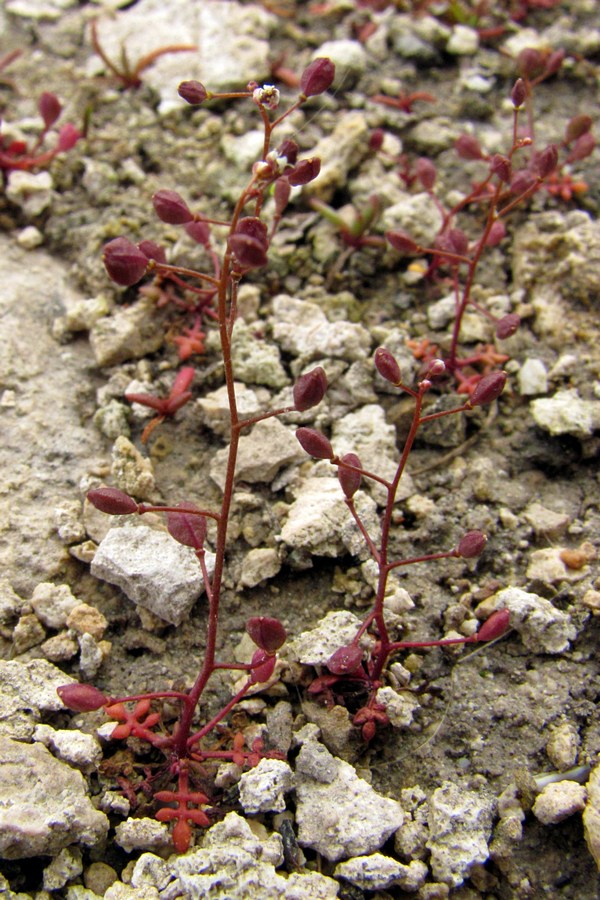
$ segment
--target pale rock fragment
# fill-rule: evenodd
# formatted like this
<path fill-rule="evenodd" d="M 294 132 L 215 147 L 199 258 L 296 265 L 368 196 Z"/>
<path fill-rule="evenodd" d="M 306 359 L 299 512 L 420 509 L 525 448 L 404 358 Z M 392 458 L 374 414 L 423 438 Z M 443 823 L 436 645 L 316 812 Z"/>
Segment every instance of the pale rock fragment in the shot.
<path fill-rule="evenodd" d="M 62 849 L 44 870 L 43 877 L 43 886 L 45 891 L 55 891 L 59 890 L 65 886 L 67 882 L 75 878 L 82 873 L 83 869 L 81 851 L 76 847 L 67 847 Z"/>
<path fill-rule="evenodd" d="M 296 781 L 298 837 L 299 844 L 315 850 L 331 861 L 373 853 L 401 826 L 404 818 L 402 808 L 398 802 L 380 795 L 365 781 L 358 776 L 352 765 L 331 755 L 324 746 L 314 742 L 307 742 L 302 746 L 296 762 Z"/>
<path fill-rule="evenodd" d="M 345 91 L 353 87 L 364 73 L 366 68 L 367 57 L 365 49 L 359 41 L 344 39 L 325 41 L 313 54 L 313 58 L 329 58 L 335 64 L 335 77 L 333 83 L 334 89 L 341 88 Z"/>
<path fill-rule="evenodd" d="M 264 581 L 277 575 L 281 568 L 281 562 L 278 552 L 273 548 L 252 548 L 246 555 L 243 562 L 240 582 L 243 587 L 254 587 Z"/>
<path fill-rule="evenodd" d="M 144 297 L 127 307 L 119 308 L 113 315 L 98 320 L 90 330 L 89 340 L 98 366 L 113 366 L 131 359 L 139 359 L 153 353 L 161 347 L 165 338 L 165 330 L 163 317 L 156 314 L 155 304 L 150 298 Z"/>
<path fill-rule="evenodd" d="M 280 469 L 306 459 L 306 455 L 291 430 L 287 428 L 277 419 L 271 418 L 257 423 L 248 435 L 242 435 L 239 442 L 236 480 L 254 483 L 271 483 Z M 210 474 L 214 482 L 223 490 L 225 482 L 228 449 L 224 448 L 216 453 L 211 463 Z M 268 447 L 268 454 L 264 451 Z"/>
<path fill-rule="evenodd" d="M 232 358 L 233 368 L 237 378 L 245 384 L 263 385 L 270 388 L 279 389 L 288 384 L 289 380 L 280 358 L 280 352 L 278 346 L 262 337 L 257 336 L 255 327 L 242 321 L 238 320 L 232 335 Z"/>
<path fill-rule="evenodd" d="M 471 865 L 485 862 L 489 855 L 488 844 L 491 834 L 494 805 L 492 798 L 484 794 L 462 789 L 451 782 L 445 782 L 431 794 L 428 804 L 429 809 L 428 820 L 430 834 L 427 846 L 431 852 L 431 868 L 434 878 L 452 887 L 459 887 L 468 876 Z"/>
<path fill-rule="evenodd" d="M 151 461 L 143 456 L 131 441 L 122 434 L 115 440 L 112 450 L 112 461 L 111 472 L 115 482 L 115 486 L 126 493 L 141 500 L 150 500 L 155 491 L 155 483 Z"/>
<path fill-rule="evenodd" d="M 452 32 L 446 46 L 446 51 L 453 56 L 469 56 L 473 55 L 477 52 L 479 45 L 479 36 L 476 29 L 461 24 L 457 24 L 452 27 Z"/>
<path fill-rule="evenodd" d="M 356 635 L 361 625 L 361 620 L 351 612 L 346 610 L 328 612 L 315 628 L 305 631 L 286 643 L 284 651 L 285 655 L 300 662 L 305 665 L 318 666 L 324 665 L 336 650 L 350 644 Z M 370 639 L 366 635 L 361 640 L 361 646 L 368 646 Z"/>
<path fill-rule="evenodd" d="M 535 358 L 529 358 L 524 361 L 519 370 L 517 378 L 518 378 L 519 391 L 522 396 L 532 396 L 547 393 L 548 387 L 548 376 L 546 368 L 542 360 Z"/>
<path fill-rule="evenodd" d="M 0 661 L 0 735 L 5 735 L 21 740 L 30 740 L 35 726 L 44 712 L 56 712 L 65 708 L 57 693 L 57 688 L 74 680 L 45 660 L 38 659 L 27 662 L 21 662 L 16 660 Z"/>
<path fill-rule="evenodd" d="M 412 892 L 418 890 L 424 882 L 428 872 L 427 866 L 419 860 L 412 861 L 409 865 L 405 865 L 391 858 L 380 853 L 374 853 L 367 856 L 360 856 L 338 864 L 334 871 L 335 876 L 350 882 L 363 890 L 374 891 L 395 887 Z"/>
<path fill-rule="evenodd" d="M 0 736 L 0 856 L 7 859 L 18 859 L 42 855 L 54 856 L 65 847 L 75 843 L 93 846 L 104 839 L 108 831 L 108 818 L 94 808 L 87 794 L 86 784 L 81 773 L 57 759 L 40 743 L 28 744 Z"/>
<path fill-rule="evenodd" d="M 115 831 L 115 842 L 128 853 L 140 849 L 144 850 L 151 849 L 163 851 L 172 846 L 169 829 L 167 825 L 152 818 L 129 818 L 117 825 Z"/>
<path fill-rule="evenodd" d="M 383 706 L 392 726 L 396 728 L 407 728 L 412 724 L 415 712 L 420 708 L 419 702 L 413 694 L 405 692 L 396 692 L 392 687 L 386 686 L 382 688 L 379 688 L 376 694 L 376 701 Z"/>
<path fill-rule="evenodd" d="M 230 428 L 230 410 L 226 385 L 222 386 L 198 399 L 197 404 L 202 413 L 202 422 L 218 435 L 228 436 Z M 238 415 L 242 419 L 249 418 L 259 413 L 260 405 L 257 393 L 240 382 L 234 382 Z"/>
<path fill-rule="evenodd" d="M 363 160 L 369 129 L 368 121 L 362 111 L 351 110 L 340 115 L 332 133 L 320 139 L 310 154 L 321 160 L 321 169 L 318 177 L 306 186 L 305 191 L 326 201 L 331 198 L 334 191 L 347 185 L 350 171 Z"/>
<path fill-rule="evenodd" d="M 545 825 L 555 824 L 584 809 L 586 803 L 587 793 L 585 787 L 573 781 L 565 780 L 546 785 L 537 797 L 532 810 L 537 819 Z"/>
<path fill-rule="evenodd" d="M 254 814 L 264 812 L 282 812 L 286 807 L 285 794 L 291 791 L 294 785 L 294 779 L 292 770 L 288 763 L 283 760 L 263 758 L 255 767 L 243 774 L 239 782 L 240 801 L 245 813 Z"/>
<path fill-rule="evenodd" d="M 396 443 L 396 428 L 386 421 L 385 412 L 379 404 L 368 404 L 334 422 L 331 439 L 336 454 L 340 457 L 351 452 L 359 455 L 363 468 L 391 481 L 395 478 L 399 458 Z M 363 479 L 362 487 L 369 492 L 382 507 L 387 501 L 387 491 L 384 486 L 370 479 Z M 400 482 L 396 497 L 397 501 L 406 500 L 415 490 L 414 483 L 408 474 L 404 474 Z"/>
<path fill-rule="evenodd" d="M 271 320 L 274 337 L 285 351 L 301 358 L 305 361 L 328 358 L 342 359 L 352 362 L 365 358 L 371 349 L 371 338 L 368 331 L 362 325 L 344 321 L 330 322 L 321 308 L 317 304 L 282 294 L 273 299 L 273 313 Z"/>
<path fill-rule="evenodd" d="M 537 501 L 533 501 L 526 508 L 524 512 L 524 517 L 534 530 L 537 535 L 545 536 L 555 538 L 565 532 L 570 522 L 570 518 L 568 514 L 552 510 L 544 506 Z"/>
<path fill-rule="evenodd" d="M 546 752 L 553 765 L 560 771 L 564 771 L 575 766 L 580 746 L 580 740 L 578 732 L 575 726 L 571 723 L 567 722 L 563 722 L 553 729 L 546 745 Z"/>
<path fill-rule="evenodd" d="M 220 822 L 213 826 L 206 832 L 201 846 L 192 849 L 182 856 L 171 856 L 166 863 L 148 854 L 143 854 L 134 867 L 131 883 L 139 890 L 163 890 L 162 896 L 184 896 L 193 900 L 209 897 L 213 900 L 247 900 L 260 897 L 260 900 L 335 900 L 338 893 L 338 883 L 332 879 L 314 872 L 293 873 L 287 876 L 276 871 L 283 861 L 282 839 L 278 834 L 270 834 L 258 823 L 250 823 L 232 811 Z"/>
<path fill-rule="evenodd" d="M 89 634 L 96 642 L 101 640 L 108 626 L 108 622 L 105 616 L 96 608 L 86 603 L 78 603 L 70 612 L 66 623 L 67 627 L 79 634 Z"/>
<path fill-rule="evenodd" d="M 279 538 L 287 546 L 311 555 L 336 557 L 346 552 L 363 559 L 369 554 L 364 541 L 344 500 L 344 496 L 337 478 L 329 477 L 311 477 L 304 480 L 296 491 L 298 497 L 290 507 Z M 362 491 L 358 491 L 354 499 L 357 511 L 373 540 L 378 541 L 380 526 L 375 502 Z"/>
<path fill-rule="evenodd" d="M 76 730 L 56 730 L 47 724 L 40 724 L 35 727 L 33 734 L 33 740 L 41 743 L 56 754 L 59 758 L 86 773 L 96 770 L 102 759 L 102 747 L 95 736 Z"/>
<path fill-rule="evenodd" d="M 580 569 L 573 569 L 568 567 L 561 557 L 562 549 L 558 547 L 548 547 L 533 551 L 530 555 L 526 573 L 529 580 L 539 580 L 551 584 L 556 584 L 563 581 L 576 582 L 582 579 L 585 573 Z"/>
<path fill-rule="evenodd" d="M 425 247 L 431 246 L 442 224 L 442 215 L 431 197 L 425 191 L 413 195 L 409 194 L 399 202 L 387 208 L 382 215 L 381 220 L 382 227 L 385 231 L 399 229 L 407 232 L 413 240 Z"/>
<path fill-rule="evenodd" d="M 531 401 L 530 408 L 534 421 L 541 428 L 554 436 L 569 434 L 579 438 L 586 438 L 591 436 L 595 430 L 600 429 L 600 401 L 585 400 L 580 397 L 575 388 L 558 391 L 554 396 Z"/>
<path fill-rule="evenodd" d="M 52 197 L 53 180 L 49 172 L 45 171 L 35 173 L 21 170 L 12 170 L 8 174 L 5 196 L 13 203 L 19 207 L 26 218 L 35 218 L 51 205 Z"/>
<path fill-rule="evenodd" d="M 126 524 L 119 527 L 112 527 L 100 544 L 92 562 L 91 571 L 94 576 L 117 586 L 135 603 L 174 625 L 181 624 L 204 589 L 203 581 L 194 551 L 174 541 L 168 533 L 155 530 L 143 524 Z M 210 575 L 214 565 L 214 554 L 206 553 L 206 559 Z"/>
<path fill-rule="evenodd" d="M 44 641 L 46 633 L 44 628 L 36 616 L 32 613 L 25 613 L 19 619 L 13 630 L 12 636 L 13 652 L 17 656 L 38 645 Z"/>
<path fill-rule="evenodd" d="M 585 838 L 589 849 L 596 862 L 598 869 L 600 869 L 600 764 L 597 764 L 592 770 L 587 785 L 587 800 L 586 807 L 583 813 L 583 821 Z"/>
<path fill-rule="evenodd" d="M 530 650 L 555 654 L 561 653 L 568 649 L 571 641 L 576 637 L 576 630 L 568 615 L 557 609 L 547 599 L 515 587 L 509 587 L 495 594 L 490 603 L 494 610 L 506 608 L 510 613 L 510 625 L 518 631 L 526 647 Z"/>

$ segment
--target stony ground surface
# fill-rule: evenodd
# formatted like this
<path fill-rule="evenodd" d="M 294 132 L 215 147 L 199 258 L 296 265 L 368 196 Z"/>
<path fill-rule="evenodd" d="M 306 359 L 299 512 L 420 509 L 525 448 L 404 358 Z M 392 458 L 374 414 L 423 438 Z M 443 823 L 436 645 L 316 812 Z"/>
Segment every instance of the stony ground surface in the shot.
<path fill-rule="evenodd" d="M 572 0 L 531 14 L 489 41 L 442 18 L 406 16 L 393 5 L 379 13 L 347 3 L 322 7 L 140 1 L 98 21 L 102 46 L 115 61 L 125 40 L 131 61 L 166 42 L 196 44 L 199 52 L 170 54 L 145 71 L 140 89 L 123 91 L 92 50 L 89 23 L 100 7 L 63 0 L 9 0 L 1 10 L 1 54 L 23 51 L 1 71 L 2 140 L 35 140 L 37 96 L 55 90 L 65 107 L 61 122 L 89 120 L 88 137 L 41 172 L 5 174 L 0 210 L 3 281 L 0 296 L 1 527 L 0 630 L 0 884 L 6 897 L 251 897 L 596 898 L 600 837 L 598 682 L 600 377 L 597 312 L 600 259 L 598 152 L 573 170 L 588 188 L 565 202 L 543 191 L 509 220 L 507 238 L 486 255 L 477 278 L 477 300 L 497 312 L 518 311 L 525 324 L 504 345 L 510 382 L 497 407 L 422 433 L 401 490 L 394 549 L 408 557 L 451 547 L 466 530 L 483 529 L 490 540 L 480 561 L 445 561 L 401 571 L 396 599 L 403 634 L 411 641 L 470 631 L 475 610 L 509 607 L 515 628 L 502 642 L 473 654 L 435 650 L 402 657 L 388 684 L 398 688 L 397 724 L 365 746 L 342 706 L 329 711 L 306 696 L 321 644 L 300 634 L 315 628 L 334 644 L 368 610 L 372 595 L 364 547 L 348 522 L 326 465 L 307 462 L 290 436 L 294 418 L 250 436 L 244 450 L 231 525 L 221 654 L 238 654 L 248 615 L 280 616 L 291 638 L 279 684 L 235 714 L 234 728 L 255 730 L 266 721 L 273 744 L 290 750 L 290 764 L 266 759 L 236 787 L 221 784 L 223 818 L 186 857 L 171 859 L 168 835 L 141 794 L 134 812 L 120 790 L 156 761 L 140 747 L 98 743 L 101 714 L 67 714 L 54 689 L 69 678 L 93 682 L 110 695 L 191 684 L 204 642 L 205 606 L 184 559 L 171 563 L 160 522 L 150 522 L 156 568 L 145 591 L 107 581 L 111 554 L 92 560 L 111 523 L 83 502 L 86 490 L 101 483 L 118 485 L 142 500 L 217 503 L 225 440 L 217 345 L 208 325 L 205 351 L 186 362 L 195 366 L 194 401 L 140 444 L 146 414 L 123 399 L 127 387 L 167 394 L 179 363 L 173 338 L 191 324 L 180 311 L 109 283 L 101 262 L 101 245 L 118 235 L 164 241 L 174 259 L 194 263 L 194 248 L 153 216 L 149 197 L 159 188 L 175 188 L 204 213 L 226 217 L 261 147 L 257 116 L 241 104 L 190 110 L 175 101 L 178 81 L 192 76 L 221 91 L 303 69 L 314 55 L 332 55 L 339 67 L 334 91 L 294 115 L 288 128 L 306 155 L 321 154 L 324 173 L 312 192 L 336 208 L 364 205 L 377 192 L 385 210 L 373 233 L 395 224 L 418 232 L 421 241 L 435 228 L 435 214 L 397 175 L 399 152 L 434 159 L 444 200 L 482 176 L 479 163 L 458 161 L 452 144 L 466 130 L 478 135 L 489 152 L 505 149 L 512 121 L 505 101 L 515 77 L 514 55 L 525 46 L 564 48 L 568 59 L 557 77 L 535 88 L 536 130 L 541 143 L 560 140 L 570 115 L 597 111 L 600 23 L 594 1 Z M 324 429 L 343 453 L 355 449 L 381 471 L 391 465 L 406 429 L 408 405 L 373 376 L 372 353 L 382 343 L 395 350 L 410 378 L 418 372 L 406 339 L 448 342 L 447 283 L 428 281 L 389 250 L 363 248 L 339 263 L 344 248 L 334 226 L 316 214 L 306 192 L 295 198 L 270 251 L 270 265 L 243 288 L 235 352 L 236 373 L 249 410 L 288 403 L 292 381 L 307 365 L 323 364 L 333 385 L 318 414 L 301 421 Z M 368 99 L 401 91 L 432 94 L 405 113 Z M 484 321 L 470 315 L 463 335 L 467 347 L 491 337 Z M 215 710 L 232 686 L 223 680 L 211 687 L 206 706 Z M 369 152 L 368 134 L 385 129 L 384 157 Z M 116 559 L 135 553 L 124 528 Z M 377 492 L 363 498 L 365 516 L 376 516 Z M 175 570 L 182 590 L 171 606 Z M 476 213 L 463 226 L 478 233 Z"/>

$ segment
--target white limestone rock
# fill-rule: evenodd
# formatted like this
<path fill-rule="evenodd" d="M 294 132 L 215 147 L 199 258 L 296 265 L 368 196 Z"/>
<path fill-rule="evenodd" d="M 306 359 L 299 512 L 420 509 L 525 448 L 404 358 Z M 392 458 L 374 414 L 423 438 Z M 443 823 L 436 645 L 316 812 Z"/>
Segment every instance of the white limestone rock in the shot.
<path fill-rule="evenodd" d="M 245 813 L 256 814 L 262 812 L 282 812 L 286 807 L 285 794 L 292 790 L 294 785 L 294 779 L 292 770 L 288 763 L 283 760 L 263 758 L 255 767 L 243 774 L 239 782 L 240 801 Z"/>
<path fill-rule="evenodd" d="M 484 863 L 489 855 L 488 844 L 491 834 L 494 806 L 493 800 L 484 794 L 462 789 L 451 782 L 444 782 L 441 787 L 434 791 L 428 802 L 429 811 L 428 818 L 430 834 L 427 846 L 431 852 L 431 868 L 434 878 L 453 887 L 457 887 L 463 883 L 473 865 Z"/>
<path fill-rule="evenodd" d="M 56 712 L 65 708 L 57 693 L 57 688 L 74 680 L 46 660 L 36 659 L 25 663 L 15 660 L 0 660 L 0 735 L 22 740 L 30 740 L 36 723 L 41 719 L 43 713 Z"/>
<path fill-rule="evenodd" d="M 297 498 L 290 507 L 279 538 L 288 547 L 299 550 L 307 554 L 335 557 L 347 552 L 359 558 L 365 558 L 368 553 L 364 540 L 344 501 L 344 496 L 337 478 L 327 477 L 311 477 L 303 481 Z M 353 497 L 357 511 L 373 539 L 377 542 L 380 532 L 380 526 L 375 502 L 361 490 Z"/>
<path fill-rule="evenodd" d="M 534 400 L 530 405 L 531 413 L 537 425 L 554 436 L 569 434 L 579 438 L 586 438 L 591 436 L 595 430 L 600 428 L 600 401 L 582 400 L 575 388 L 558 391 L 553 397 Z"/>
<path fill-rule="evenodd" d="M 87 794 L 85 781 L 81 773 L 57 759 L 41 743 L 27 744 L 0 736 L 0 857 L 7 859 L 19 859 L 37 856 L 54 856 L 65 847 L 77 843 L 93 846 L 105 838 L 109 824 L 106 815 L 94 808 Z"/>
<path fill-rule="evenodd" d="M 352 362 L 363 359 L 369 354 L 371 346 L 371 338 L 368 331 L 362 325 L 344 321 L 330 322 L 321 308 L 316 304 L 282 294 L 274 297 L 271 321 L 274 337 L 285 351 L 301 358 L 305 361 L 330 357 L 342 359 Z"/>
<path fill-rule="evenodd" d="M 576 637 L 576 630 L 568 615 L 557 609 L 547 599 L 515 587 L 509 587 L 497 593 L 490 601 L 494 610 L 506 608 L 510 613 L 510 623 L 519 633 L 526 647 L 532 651 L 556 654 L 561 653 L 568 649 L 572 640 Z"/>
<path fill-rule="evenodd" d="M 532 811 L 536 818 L 545 825 L 556 824 L 584 809 L 586 804 L 587 794 L 586 788 L 582 785 L 569 780 L 547 784 L 536 798 Z"/>
<path fill-rule="evenodd" d="M 349 645 L 353 640 L 362 624 L 360 619 L 349 611 L 345 610 L 329 611 L 315 628 L 303 632 L 285 644 L 284 655 L 305 665 L 319 666 L 324 665 L 337 649 Z M 361 646 L 368 646 L 370 639 L 366 634 L 361 640 Z"/>
<path fill-rule="evenodd" d="M 73 595 L 69 586 L 65 584 L 59 585 L 49 582 L 43 582 L 37 585 L 30 600 L 30 604 L 38 618 L 46 627 L 58 630 L 65 627 L 69 615 L 76 606 L 81 602 Z"/>
<path fill-rule="evenodd" d="M 405 865 L 392 858 L 379 853 L 374 853 L 367 856 L 360 856 L 338 864 L 335 869 L 334 874 L 338 877 L 350 882 L 363 890 L 373 891 L 396 887 L 406 891 L 414 892 L 423 884 L 428 872 L 427 866 L 419 860 L 413 860 L 409 865 Z"/>
<path fill-rule="evenodd" d="M 111 528 L 100 544 L 92 562 L 91 571 L 94 576 L 117 586 L 135 603 L 173 625 L 179 625 L 188 614 L 204 588 L 199 566 L 193 550 L 178 543 L 165 532 L 155 530 L 145 525 L 125 525 Z M 209 575 L 214 564 L 214 555 L 207 553 L 206 557 Z"/>
<path fill-rule="evenodd" d="M 102 748 L 96 737 L 77 730 L 69 730 L 65 729 L 57 730 L 46 724 L 40 724 L 35 727 L 33 735 L 34 741 L 38 741 L 51 750 L 61 759 L 88 774 L 97 769 L 102 759 Z"/>
<path fill-rule="evenodd" d="M 335 757 L 321 744 L 311 741 L 302 746 L 296 762 L 296 777 L 298 840 L 300 845 L 314 849 L 331 862 L 376 852 L 402 824 L 404 816 L 400 804 L 377 793 L 369 784 L 358 776 L 353 766 Z"/>
<path fill-rule="evenodd" d="M 306 460 L 306 455 L 291 430 L 287 428 L 275 417 L 258 422 L 247 435 L 242 435 L 239 442 L 236 472 L 236 480 L 254 483 L 271 483 L 281 468 Z M 214 455 L 210 468 L 211 479 L 223 490 L 225 482 L 228 448 L 223 448 Z"/>

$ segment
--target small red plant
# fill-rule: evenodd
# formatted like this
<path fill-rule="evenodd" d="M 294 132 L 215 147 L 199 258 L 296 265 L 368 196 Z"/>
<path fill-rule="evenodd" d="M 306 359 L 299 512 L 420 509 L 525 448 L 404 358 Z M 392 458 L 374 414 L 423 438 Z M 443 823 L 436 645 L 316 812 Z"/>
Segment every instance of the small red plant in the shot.
<path fill-rule="evenodd" d="M 181 195 L 169 190 L 158 191 L 153 198 L 154 209 L 161 221 L 184 228 L 197 244 L 209 245 L 209 226 L 221 226 L 225 231 L 222 256 L 211 253 L 212 274 L 167 263 L 163 250 L 149 240 L 136 244 L 121 236 L 104 247 L 104 262 L 111 280 L 126 288 L 136 284 L 149 272 L 157 278 L 216 301 L 215 315 L 219 331 L 224 374 L 229 399 L 230 437 L 225 485 L 219 509 L 203 509 L 190 502 L 158 507 L 139 503 L 120 490 L 104 487 L 89 491 L 88 500 L 101 511 L 114 515 L 164 513 L 171 538 L 194 550 L 203 578 L 209 607 L 205 651 L 197 676 L 189 691 L 154 691 L 125 697 L 107 698 L 91 685 L 69 685 L 58 689 L 64 703 L 79 711 L 103 708 L 117 723 L 112 735 L 116 739 L 139 738 L 163 754 L 165 762 L 158 768 L 176 782 L 176 789 L 156 792 L 155 800 L 166 805 L 157 810 L 157 819 L 172 822 L 174 847 L 183 853 L 191 843 L 192 827 L 210 824 L 209 795 L 195 786 L 196 774 L 212 761 L 232 761 L 241 767 L 257 765 L 261 758 L 280 755 L 265 748 L 259 739 L 244 750 L 244 735 L 234 736 L 231 749 L 221 749 L 219 738 L 225 718 L 246 695 L 274 677 L 278 651 L 287 637 L 283 625 L 273 617 L 252 617 L 246 627 L 257 648 L 249 663 L 220 662 L 216 656 L 226 545 L 241 431 L 261 420 L 293 411 L 307 411 L 322 400 L 328 383 L 320 366 L 300 376 L 294 387 L 292 405 L 244 419 L 238 414 L 232 357 L 232 334 L 237 314 L 237 291 L 244 274 L 266 265 L 274 224 L 270 233 L 262 217 L 264 202 L 272 186 L 275 190 L 278 217 L 283 213 L 292 186 L 302 186 L 317 177 L 321 163 L 316 158 L 298 159 L 298 146 L 289 139 L 278 148 L 271 147 L 274 129 L 309 98 L 325 92 L 334 80 L 334 65 L 326 58 L 314 60 L 300 75 L 298 98 L 282 113 L 271 114 L 279 105 L 279 92 L 270 85 L 249 84 L 245 91 L 214 95 L 197 82 L 183 82 L 179 92 L 192 105 L 212 99 L 244 99 L 253 102 L 261 117 L 264 133 L 263 151 L 227 222 L 192 212 Z M 126 394 L 128 400 L 150 407 L 158 414 L 144 430 L 143 439 L 167 416 L 172 416 L 190 400 L 194 369 L 188 365 L 180 370 L 166 399 L 143 393 Z M 194 731 L 194 723 L 200 701 L 210 680 L 219 670 L 238 671 L 247 677 L 232 698 L 206 723 Z M 208 519 L 216 526 L 214 571 L 210 575 L 204 558 Z M 160 708 L 164 700 L 179 702 L 180 714 L 174 727 L 167 729 Z M 200 340 L 198 319 L 189 340 Z"/>
<path fill-rule="evenodd" d="M 37 139 L 30 144 L 21 140 L 11 140 L 0 132 L 0 169 L 5 173 L 15 170 L 32 170 L 46 168 L 58 154 L 67 152 L 73 148 L 83 135 L 75 126 L 68 122 L 61 126 L 56 133 L 54 127 L 62 112 L 62 108 L 59 100 L 54 93 L 44 92 L 40 97 L 38 103 L 38 111 L 43 123 L 43 127 Z M 47 149 L 43 149 L 47 139 L 51 134 L 55 145 Z"/>
<path fill-rule="evenodd" d="M 101 59 L 109 72 L 124 89 L 138 89 L 142 84 L 142 73 L 154 63 L 160 57 L 168 54 L 182 52 L 191 52 L 198 49 L 195 45 L 182 44 L 164 45 L 140 57 L 133 66 L 128 57 L 126 47 L 122 46 L 120 62 L 116 63 L 108 57 L 103 48 L 99 39 L 97 19 L 92 19 L 90 26 L 91 39 L 94 50 Z"/>

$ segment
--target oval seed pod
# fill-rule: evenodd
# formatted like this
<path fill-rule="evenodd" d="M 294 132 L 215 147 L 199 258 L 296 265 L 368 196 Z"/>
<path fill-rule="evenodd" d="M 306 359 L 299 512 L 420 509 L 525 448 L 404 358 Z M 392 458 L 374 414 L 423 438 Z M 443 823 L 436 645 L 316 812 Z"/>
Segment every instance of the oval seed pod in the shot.
<path fill-rule="evenodd" d="M 331 59 L 324 57 L 319 57 L 307 66 L 303 72 L 300 79 L 300 89 L 303 97 L 308 97 L 318 95 L 327 90 L 333 82 L 335 75 L 335 66 Z"/>
<path fill-rule="evenodd" d="M 278 619 L 265 616 L 259 616 L 248 619 L 246 626 L 246 630 L 250 637 L 257 646 L 268 653 L 275 653 L 284 643 L 287 637 L 287 633 L 283 625 Z"/>
<path fill-rule="evenodd" d="M 188 80 L 180 83 L 178 90 L 179 96 L 191 105 L 200 105 L 207 99 L 208 93 L 203 84 L 195 80 Z"/>
<path fill-rule="evenodd" d="M 175 191 L 163 189 L 156 192 L 152 197 L 152 201 L 155 211 L 160 219 L 167 224 L 176 225 L 182 225 L 193 221 L 193 215 L 184 199 Z"/>
<path fill-rule="evenodd" d="M 502 340 L 514 335 L 520 326 L 521 320 L 518 314 L 514 313 L 511 313 L 504 316 L 496 322 L 495 332 L 498 339 Z"/>
<path fill-rule="evenodd" d="M 404 254 L 415 253 L 418 249 L 418 245 L 410 235 L 402 230 L 398 229 L 394 229 L 385 233 L 385 237 L 389 244 L 397 251 Z"/>
<path fill-rule="evenodd" d="M 131 286 L 139 282 L 146 272 L 149 260 L 143 252 L 134 244 L 126 238 L 121 237 L 108 242 L 105 246 L 103 252 L 103 261 L 109 276 L 114 282 L 122 286 Z"/>
<path fill-rule="evenodd" d="M 469 399 L 471 406 L 477 406 L 490 404 L 499 397 L 503 390 L 506 383 L 507 377 L 504 372 L 496 372 L 483 376 L 476 385 Z"/>
<path fill-rule="evenodd" d="M 374 354 L 374 360 L 375 366 L 380 375 L 387 381 L 395 385 L 400 384 L 402 377 L 400 367 L 397 361 L 391 352 L 384 347 L 379 347 Z"/>
<path fill-rule="evenodd" d="M 458 557 L 469 559 L 479 557 L 484 549 L 487 542 L 487 536 L 479 531 L 470 531 L 465 534 L 460 541 L 457 548 Z"/>
<path fill-rule="evenodd" d="M 510 628 L 510 614 L 508 609 L 502 609 L 493 612 L 483 624 L 476 634 L 475 637 L 478 642 L 486 642 L 494 640 L 507 632 Z"/>
<path fill-rule="evenodd" d="M 205 516 L 196 514 L 200 511 L 193 503 L 180 503 L 177 508 L 182 511 L 166 513 L 167 528 L 172 537 L 178 542 L 197 550 L 203 549 L 207 528 Z"/>
<path fill-rule="evenodd" d="M 306 184 L 315 179 L 319 174 L 321 166 L 321 160 L 317 157 L 311 157 L 300 161 L 296 165 L 289 173 L 286 173 L 286 178 L 291 186 L 301 186 Z"/>
<path fill-rule="evenodd" d="M 44 92 L 40 97 L 38 103 L 38 110 L 44 122 L 45 128 L 49 129 L 59 117 L 61 112 L 61 105 L 56 95 L 50 92 Z"/>
<path fill-rule="evenodd" d="M 295 431 L 297 439 L 305 451 L 310 455 L 318 459 L 332 459 L 334 455 L 331 444 L 325 436 L 313 429 L 302 427 Z"/>
<path fill-rule="evenodd" d="M 460 158 L 467 160 L 477 160 L 482 159 L 483 155 L 480 143 L 474 135 L 466 134 L 461 134 L 455 142 L 455 148 Z"/>
<path fill-rule="evenodd" d="M 525 101 L 527 94 L 526 84 L 522 78 L 518 78 L 514 84 L 511 93 L 511 99 L 515 108 L 520 108 Z"/>
<path fill-rule="evenodd" d="M 293 397 L 296 410 L 303 412 L 319 404 L 323 398 L 328 386 L 326 374 L 322 367 L 316 367 L 316 368 L 300 376 L 296 382 L 293 389 Z"/>
<path fill-rule="evenodd" d="M 56 691 L 65 706 L 75 712 L 85 712 L 97 710 L 101 708 L 108 702 L 108 698 L 99 690 L 93 686 L 88 684 L 71 683 L 67 685 L 59 686 Z"/>
<path fill-rule="evenodd" d="M 361 473 L 340 465 L 337 472 L 339 482 L 347 499 L 351 499 L 360 487 L 362 479 Z M 360 459 L 355 453 L 348 453 L 341 457 L 340 462 L 353 466 L 357 468 L 362 468 L 362 464 Z"/>
<path fill-rule="evenodd" d="M 136 501 L 124 492 L 116 488 L 104 487 L 90 490 L 87 494 L 87 499 L 91 502 L 94 507 L 103 512 L 113 515 L 129 515 L 138 512 L 138 505 Z"/>

